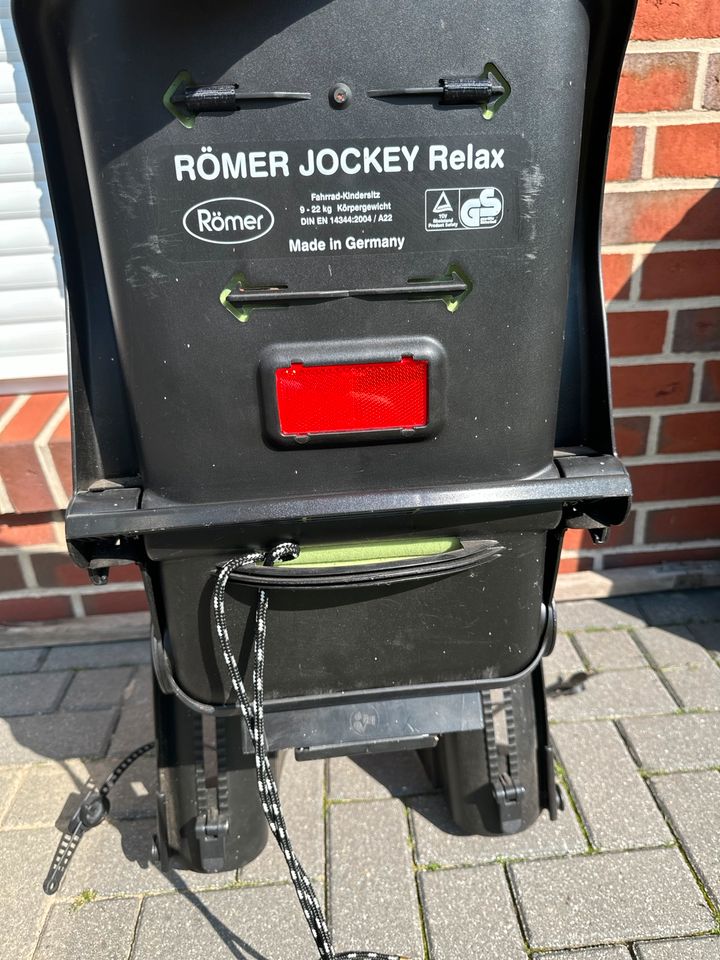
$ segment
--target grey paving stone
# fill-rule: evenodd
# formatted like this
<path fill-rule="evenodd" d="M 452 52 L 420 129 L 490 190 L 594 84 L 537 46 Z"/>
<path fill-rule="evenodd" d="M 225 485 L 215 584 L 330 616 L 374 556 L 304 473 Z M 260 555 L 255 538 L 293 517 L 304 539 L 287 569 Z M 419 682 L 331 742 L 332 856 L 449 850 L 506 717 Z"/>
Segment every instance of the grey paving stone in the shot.
<path fill-rule="evenodd" d="M 681 626 L 676 626 L 669 629 L 665 629 L 654 627 L 635 630 L 635 634 L 640 645 L 645 651 L 655 666 L 661 668 L 697 663 L 704 664 L 711 662 L 708 652 L 703 646 L 693 635 L 687 627 Z"/>
<path fill-rule="evenodd" d="M 679 709 L 653 670 L 646 668 L 594 674 L 588 679 L 582 692 L 574 695 L 554 698 L 549 701 L 549 714 L 552 721 L 570 721 L 647 715 L 654 714 L 671 713 Z"/>
<path fill-rule="evenodd" d="M 654 626 L 720 620 L 720 589 L 697 589 L 696 590 L 663 592 L 640 595 L 636 600 L 648 624 Z"/>
<path fill-rule="evenodd" d="M 550 685 L 558 679 L 566 678 L 577 672 L 585 671 L 586 667 L 572 643 L 569 637 L 563 634 L 558 634 L 552 654 L 543 661 L 546 684 Z"/>
<path fill-rule="evenodd" d="M 708 662 L 704 664 L 693 663 L 681 666 L 667 668 L 663 672 L 664 677 L 682 706 L 687 709 L 705 709 L 716 710 L 720 709 L 720 668 L 708 658 Z"/>
<path fill-rule="evenodd" d="M 44 647 L 0 650 L 0 676 L 18 673 L 32 672 L 38 668 L 48 649 Z"/>
<path fill-rule="evenodd" d="M 622 946 L 616 946 L 612 947 L 596 947 L 570 951 L 537 954 L 532 954 L 533 960 L 631 960 L 631 955 L 626 947 Z"/>
<path fill-rule="evenodd" d="M 702 937 L 699 938 L 638 943 L 633 946 L 638 960 L 716 960 L 720 955 L 720 937 Z"/>
<path fill-rule="evenodd" d="M 717 840 L 720 835 L 720 771 L 710 771 L 699 773 L 690 773 L 659 777 L 652 781 L 653 788 L 663 808 L 671 820 L 674 829 L 682 845 L 709 892 L 716 902 L 720 904 L 720 845 Z"/>
<path fill-rule="evenodd" d="M 114 643 L 78 644 L 51 648 L 42 670 L 97 668 L 148 663 L 150 659 L 150 648 L 148 640 Z"/>
<path fill-rule="evenodd" d="M 720 621 L 697 624 L 690 624 L 689 629 L 694 638 L 717 659 L 720 655 Z"/>
<path fill-rule="evenodd" d="M 141 706 L 142 704 L 152 710 L 153 696 L 153 681 L 152 668 L 149 666 L 141 665 L 136 668 L 136 671 L 125 692 L 125 703 Z"/>
<path fill-rule="evenodd" d="M 155 736 L 152 706 L 140 703 L 127 703 L 122 706 L 117 726 L 113 734 L 109 749 L 109 754 L 114 757 L 122 757 L 147 742 L 154 740 Z"/>
<path fill-rule="evenodd" d="M 649 718 L 633 718 L 622 721 L 620 725 L 639 763 L 645 770 L 665 772 L 679 771 L 720 766 L 720 715 L 711 713 Z"/>
<path fill-rule="evenodd" d="M 589 629 L 610 629 L 626 627 L 645 626 L 646 622 L 635 599 L 626 597 L 562 602 L 558 606 L 559 630 L 564 631 L 575 631 Z"/>
<path fill-rule="evenodd" d="M 381 799 L 393 796 L 397 797 L 430 792 L 433 787 L 417 754 L 413 751 L 354 758 L 344 757 L 334 758 L 329 763 L 329 775 L 328 794 L 331 799 Z"/>
<path fill-rule="evenodd" d="M 30 767 L 14 797 L 3 822 L 5 828 L 21 828 L 58 825 L 70 816 L 87 790 L 88 779 L 91 775 L 96 785 L 101 783 L 112 770 L 113 761 L 92 761 L 68 760 L 61 763 L 44 763 Z M 111 806 L 110 820 L 152 817 L 155 812 L 155 758 L 151 755 L 142 758 L 129 768 L 112 789 L 110 794 Z"/>
<path fill-rule="evenodd" d="M 714 919 L 680 852 L 675 849 L 657 849 L 512 864 L 510 868 L 528 940 L 532 948 L 559 949 L 626 940 L 679 936 L 709 931 L 714 928 Z"/>
<path fill-rule="evenodd" d="M 59 903 L 52 908 L 38 945 L 34 960 L 127 960 L 133 939 L 140 903 L 136 898 L 89 902 L 77 908 L 67 903 Z"/>
<path fill-rule="evenodd" d="M 396 800 L 332 804 L 328 819 L 329 881 L 329 911 L 332 931 L 338 950 L 373 950 L 415 957 L 423 956 L 423 948 L 406 815 L 401 802 Z"/>
<path fill-rule="evenodd" d="M 599 671 L 623 669 L 648 666 L 647 661 L 629 633 L 623 629 L 613 631 L 600 631 L 578 632 L 574 636 L 583 656 L 592 670 Z"/>
<path fill-rule="evenodd" d="M 38 673 L 16 674 L 0 678 L 0 716 L 7 717 L 51 713 L 56 709 L 72 676 L 69 672 L 59 672 L 55 673 Z"/>
<path fill-rule="evenodd" d="M 0 960 L 31 960 L 46 915 L 50 908 L 50 899 L 42 893 L 39 887 L 33 892 L 24 894 L 22 898 L 0 900 Z"/>
<path fill-rule="evenodd" d="M 172 871 L 166 875 L 150 860 L 150 848 L 156 825 L 153 820 L 130 820 L 103 824 L 85 834 L 73 860 L 72 867 L 67 874 L 61 891 L 64 897 L 73 899 L 84 890 L 95 890 L 102 897 L 167 892 L 183 888 L 196 890 L 223 887 L 235 881 L 235 870 L 211 875 L 188 871 Z"/>
<path fill-rule="evenodd" d="M 0 830 L 0 899 L 12 899 L 21 902 L 27 898 L 33 899 L 39 895 L 43 896 L 41 886 L 49 868 L 60 836 L 59 832 L 52 827 L 38 830 Z"/>
<path fill-rule="evenodd" d="M 64 759 L 76 757 L 98 757 L 105 754 L 110 734 L 115 721 L 115 710 L 104 710 L 82 713 L 64 712 L 47 715 L 20 717 L 9 720 L 0 720 L 0 756 L 6 765 L 32 762 L 47 759 Z"/>
<path fill-rule="evenodd" d="M 444 798 L 432 796 L 410 800 L 411 817 L 416 844 L 416 859 L 419 864 L 465 865 L 491 862 L 499 858 L 530 858 L 584 852 L 588 847 L 570 805 L 566 800 L 565 809 L 559 812 L 558 821 L 551 822 L 545 811 L 530 828 L 518 834 L 491 837 L 465 834 L 454 825 Z"/>
<path fill-rule="evenodd" d="M 2 823 L 4 817 L 11 806 L 17 789 L 25 772 L 22 768 L 0 768 L 0 823 Z"/>
<path fill-rule="evenodd" d="M 298 960 L 315 956 L 317 952 L 293 890 L 288 884 L 193 894 L 189 893 L 147 898 L 143 904 L 132 960 L 157 960 L 161 957 L 177 957 L 183 960 L 267 960 Z"/>
<path fill-rule="evenodd" d="M 593 845 L 600 849 L 608 850 L 657 845 L 671 842 L 673 838 L 653 798 L 638 771 L 613 723 L 606 721 L 553 726 L 553 738 Z"/>
<path fill-rule="evenodd" d="M 62 710 L 89 710 L 112 706 L 120 702 L 133 671 L 132 667 L 107 668 L 83 670 L 76 673 L 65 695 L 62 705 Z"/>
<path fill-rule="evenodd" d="M 297 854 L 307 873 L 312 877 L 323 877 L 325 865 L 324 847 L 325 841 L 323 799 L 324 761 L 308 761 L 298 762 L 288 755 L 284 762 L 279 783 L 279 787 L 283 811 L 286 817 L 288 833 Z M 288 881 L 288 871 L 285 859 L 271 835 L 263 852 L 251 863 L 240 869 L 238 876 L 240 881 Z"/>
<path fill-rule="evenodd" d="M 20 828 L 52 826 L 62 819 L 61 815 L 64 810 L 69 819 L 71 805 L 77 806 L 88 775 L 86 765 L 80 760 L 71 760 L 63 762 L 47 763 L 35 765 L 29 768 L 3 821 L 3 828 Z"/>
<path fill-rule="evenodd" d="M 525 960 L 526 956 L 522 938 L 503 868 L 491 865 L 472 869 L 456 869 L 421 873 L 419 881 L 431 960 L 457 960 L 461 958 L 492 958 L 496 960 Z"/>

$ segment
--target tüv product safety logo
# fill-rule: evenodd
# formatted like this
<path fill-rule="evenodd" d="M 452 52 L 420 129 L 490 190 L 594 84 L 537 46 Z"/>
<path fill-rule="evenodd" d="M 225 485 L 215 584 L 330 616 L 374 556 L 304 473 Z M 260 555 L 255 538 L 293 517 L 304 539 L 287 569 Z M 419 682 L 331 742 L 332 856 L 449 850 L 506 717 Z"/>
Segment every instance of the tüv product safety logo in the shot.
<path fill-rule="evenodd" d="M 267 234 L 274 226 L 274 215 L 268 207 L 258 201 L 240 197 L 219 197 L 206 200 L 191 206 L 183 216 L 183 226 L 187 233 L 199 240 L 215 244 L 234 245 L 254 241 Z"/>

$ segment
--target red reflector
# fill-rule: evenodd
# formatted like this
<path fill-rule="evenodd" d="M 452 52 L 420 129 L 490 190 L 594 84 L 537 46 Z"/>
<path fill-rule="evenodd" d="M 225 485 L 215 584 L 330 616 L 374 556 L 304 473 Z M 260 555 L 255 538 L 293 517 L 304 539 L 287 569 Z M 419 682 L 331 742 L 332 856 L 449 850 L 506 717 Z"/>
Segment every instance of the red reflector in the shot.
<path fill-rule="evenodd" d="M 288 436 L 297 435 L 416 428 L 428 423 L 428 361 L 404 356 L 400 361 L 309 366 L 295 363 L 275 371 L 278 410 L 281 433 Z"/>

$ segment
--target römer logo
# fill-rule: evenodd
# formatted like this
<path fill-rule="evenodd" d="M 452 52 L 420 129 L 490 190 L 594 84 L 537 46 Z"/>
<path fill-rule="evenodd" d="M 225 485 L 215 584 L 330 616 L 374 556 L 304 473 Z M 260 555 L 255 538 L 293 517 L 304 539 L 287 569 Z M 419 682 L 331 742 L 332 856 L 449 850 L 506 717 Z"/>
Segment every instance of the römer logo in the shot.
<path fill-rule="evenodd" d="M 271 230 L 274 224 L 274 215 L 268 207 L 257 201 L 240 197 L 219 197 L 200 202 L 187 210 L 183 218 L 183 227 L 192 236 L 200 240 L 211 243 L 231 245 L 250 242 L 263 236 Z"/>

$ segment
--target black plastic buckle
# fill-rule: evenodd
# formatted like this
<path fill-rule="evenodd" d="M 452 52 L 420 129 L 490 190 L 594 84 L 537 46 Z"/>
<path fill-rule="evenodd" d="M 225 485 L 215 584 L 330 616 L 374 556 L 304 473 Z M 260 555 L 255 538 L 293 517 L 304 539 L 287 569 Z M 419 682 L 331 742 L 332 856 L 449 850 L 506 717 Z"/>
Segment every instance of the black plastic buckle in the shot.
<path fill-rule="evenodd" d="M 507 773 L 502 773 L 492 784 L 493 795 L 498 807 L 501 833 L 506 834 L 511 834 L 519 832 L 523 826 L 519 800 L 525 795 L 525 788 L 522 784 L 518 783 Z"/>
<path fill-rule="evenodd" d="M 229 832 L 229 823 L 227 818 L 206 812 L 196 819 L 194 832 L 199 845 L 199 854 L 203 871 L 211 873 L 220 871 L 225 869 L 225 853 L 226 839 Z"/>

